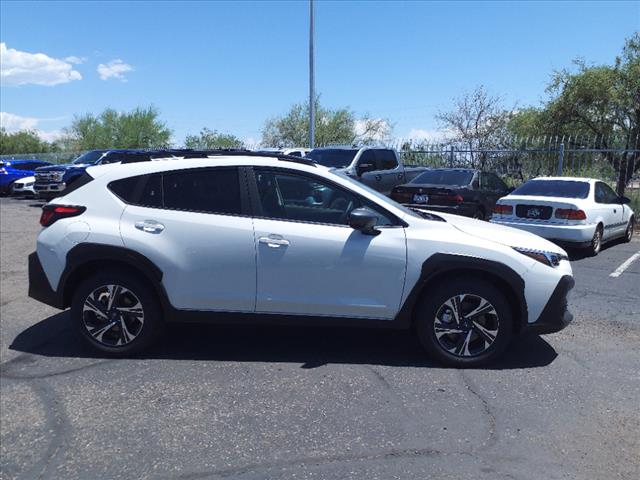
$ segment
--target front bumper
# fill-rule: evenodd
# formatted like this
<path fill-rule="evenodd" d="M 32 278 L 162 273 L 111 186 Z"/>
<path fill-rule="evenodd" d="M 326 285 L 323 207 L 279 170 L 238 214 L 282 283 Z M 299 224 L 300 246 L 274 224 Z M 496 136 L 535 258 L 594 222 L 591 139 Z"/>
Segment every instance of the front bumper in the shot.
<path fill-rule="evenodd" d="M 47 278 L 40 261 L 36 252 L 29 254 L 28 261 L 29 282 L 28 291 L 28 296 L 43 303 L 59 309 L 65 309 L 64 300 L 61 294 L 53 290 Z"/>
<path fill-rule="evenodd" d="M 568 311 L 568 294 L 575 285 L 575 281 L 571 275 L 566 275 L 561 278 L 553 292 L 541 314 L 535 322 L 524 325 L 523 333 L 542 334 L 555 333 L 567 327 L 573 319 L 573 315 Z"/>
<path fill-rule="evenodd" d="M 550 225 L 534 223 L 530 223 L 515 221 L 509 221 L 500 219 L 492 218 L 490 222 L 496 224 L 524 230 L 542 237 L 546 239 L 560 243 L 579 244 L 586 244 L 590 243 L 595 232 L 596 225 Z"/>
<path fill-rule="evenodd" d="M 34 190 L 39 194 L 50 194 L 48 193 L 55 194 L 60 193 L 66 189 L 66 183 L 63 182 L 59 183 L 34 183 Z"/>

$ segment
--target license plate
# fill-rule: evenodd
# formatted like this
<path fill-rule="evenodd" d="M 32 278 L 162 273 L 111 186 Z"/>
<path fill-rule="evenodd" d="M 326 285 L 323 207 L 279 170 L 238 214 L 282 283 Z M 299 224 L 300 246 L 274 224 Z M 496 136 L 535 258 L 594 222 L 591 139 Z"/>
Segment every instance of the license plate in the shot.
<path fill-rule="evenodd" d="M 540 218 L 542 214 L 542 213 L 541 209 L 537 208 L 529 208 L 527 211 L 527 216 L 530 218 Z"/>
<path fill-rule="evenodd" d="M 421 204 L 419 203 L 424 204 L 428 203 L 429 197 L 428 195 L 420 194 L 415 194 L 413 197 L 413 202 L 416 203 Z"/>

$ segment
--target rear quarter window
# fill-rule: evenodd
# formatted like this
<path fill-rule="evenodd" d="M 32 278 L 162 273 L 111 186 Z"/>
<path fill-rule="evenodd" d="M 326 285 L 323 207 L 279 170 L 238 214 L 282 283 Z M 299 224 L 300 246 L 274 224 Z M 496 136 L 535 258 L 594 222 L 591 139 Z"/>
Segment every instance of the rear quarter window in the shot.
<path fill-rule="evenodd" d="M 158 174 L 146 175 L 131 177 L 111 182 L 108 187 L 116 196 L 126 203 L 133 205 L 160 208 L 163 206 L 162 197 L 162 175 Z"/>

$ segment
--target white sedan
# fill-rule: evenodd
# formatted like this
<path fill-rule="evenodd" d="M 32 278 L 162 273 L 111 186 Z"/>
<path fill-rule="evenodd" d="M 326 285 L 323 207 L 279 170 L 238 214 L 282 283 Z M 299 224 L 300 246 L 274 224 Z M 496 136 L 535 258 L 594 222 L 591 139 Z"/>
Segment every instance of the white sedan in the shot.
<path fill-rule="evenodd" d="M 526 182 L 508 195 L 499 199 L 495 207 L 491 222 L 525 230 L 550 240 L 574 246 L 588 248 L 593 255 L 597 255 L 603 243 L 623 236 L 629 242 L 633 234 L 635 220 L 634 213 L 628 204 L 629 198 L 618 196 L 610 186 L 599 180 L 587 178 L 565 177 L 541 177 Z"/>
<path fill-rule="evenodd" d="M 12 195 L 17 196 L 35 196 L 35 192 L 34 188 L 35 178 L 34 176 L 27 176 L 29 177 L 24 177 L 17 180 L 12 184 Z"/>

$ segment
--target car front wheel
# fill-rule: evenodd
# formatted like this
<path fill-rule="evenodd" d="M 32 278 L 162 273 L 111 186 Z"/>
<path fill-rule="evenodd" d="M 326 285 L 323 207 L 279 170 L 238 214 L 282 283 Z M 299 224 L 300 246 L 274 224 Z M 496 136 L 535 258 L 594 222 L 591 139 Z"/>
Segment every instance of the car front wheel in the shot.
<path fill-rule="evenodd" d="M 504 350 L 512 337 L 513 321 L 509 306 L 504 296 L 497 287 L 480 279 L 476 280 L 465 279 L 448 282 L 427 293 L 419 305 L 415 324 L 422 345 L 433 358 L 446 365 L 456 367 L 472 367 L 482 365 L 496 359 Z"/>
<path fill-rule="evenodd" d="M 148 347 L 158 335 L 162 323 L 159 305 L 153 293 L 138 277 L 127 272 L 108 271 L 90 277 L 81 283 L 73 298 L 72 307 L 72 319 L 76 330 L 91 347 L 112 356 L 125 356 L 137 353 Z"/>

